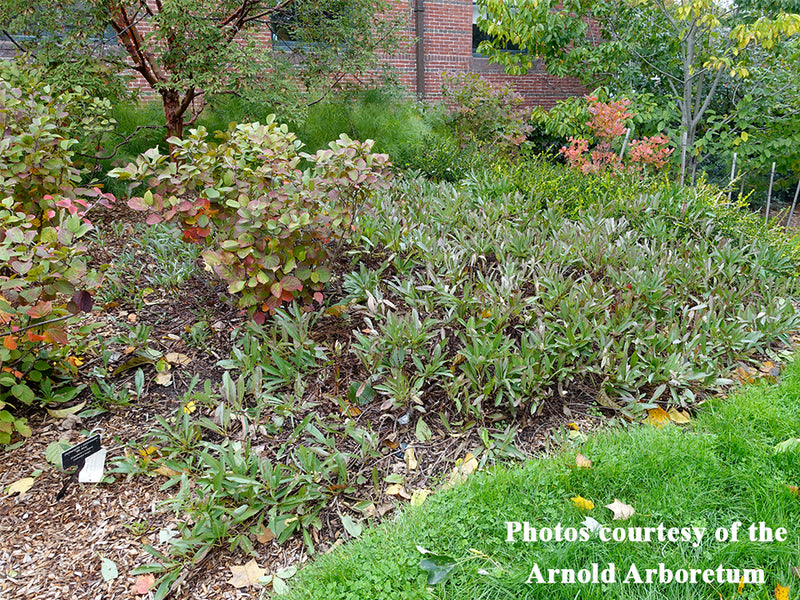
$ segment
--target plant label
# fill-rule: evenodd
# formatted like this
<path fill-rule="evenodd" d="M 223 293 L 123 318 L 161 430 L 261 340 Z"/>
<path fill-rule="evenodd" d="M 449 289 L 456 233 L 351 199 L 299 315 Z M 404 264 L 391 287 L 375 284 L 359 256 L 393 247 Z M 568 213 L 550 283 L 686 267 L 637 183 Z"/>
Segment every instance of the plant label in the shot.
<path fill-rule="evenodd" d="M 84 465 L 79 474 L 78 479 L 79 483 L 99 483 L 103 476 L 105 459 L 106 459 L 107 449 L 104 448 L 85 458 Z"/>
<path fill-rule="evenodd" d="M 62 468 L 64 471 L 73 466 L 82 466 L 88 457 L 98 452 L 101 448 L 100 439 L 100 435 L 96 434 L 73 447 L 66 450 L 61 454 Z"/>

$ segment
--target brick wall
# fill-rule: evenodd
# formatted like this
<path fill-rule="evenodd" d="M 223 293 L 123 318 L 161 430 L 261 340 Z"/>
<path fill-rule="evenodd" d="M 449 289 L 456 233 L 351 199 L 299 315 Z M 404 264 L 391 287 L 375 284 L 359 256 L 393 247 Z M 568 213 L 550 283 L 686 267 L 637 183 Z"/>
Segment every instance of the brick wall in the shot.
<path fill-rule="evenodd" d="M 559 100 L 571 96 L 585 94 L 586 90 L 577 79 L 555 77 L 546 72 L 544 66 L 540 61 L 528 74 L 521 76 L 510 76 L 505 74 L 501 66 L 489 64 L 488 59 L 473 55 L 472 38 L 473 0 L 424 0 L 424 41 L 425 55 L 423 100 L 441 100 L 441 76 L 443 72 L 476 72 L 494 83 L 508 83 L 524 97 L 528 106 L 538 105 L 549 108 Z M 395 68 L 399 81 L 408 88 L 411 95 L 418 95 L 417 84 L 417 61 L 415 51 L 415 25 L 414 0 L 393 0 L 392 13 L 399 16 L 405 25 L 401 33 L 397 52 L 383 58 Z M 135 74 L 133 85 L 146 100 L 156 95 L 140 75 Z M 269 30 L 257 36 L 266 45 L 272 41 Z M 142 22 L 143 33 L 147 32 L 147 24 Z M 592 27 L 592 34 L 597 36 L 596 27 Z"/>

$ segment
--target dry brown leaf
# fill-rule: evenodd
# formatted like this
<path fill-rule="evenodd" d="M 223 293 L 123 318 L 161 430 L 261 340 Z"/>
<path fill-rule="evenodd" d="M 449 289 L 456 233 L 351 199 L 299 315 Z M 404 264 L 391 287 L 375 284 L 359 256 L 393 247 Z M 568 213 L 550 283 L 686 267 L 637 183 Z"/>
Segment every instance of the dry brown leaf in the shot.
<path fill-rule="evenodd" d="M 659 407 L 657 407 L 652 409 L 648 409 L 648 416 L 645 420 L 645 422 L 656 428 L 661 428 L 670 421 L 670 417 L 668 413 Z"/>
<path fill-rule="evenodd" d="M 757 373 L 754 369 L 744 365 L 740 365 L 735 372 L 736 377 L 740 380 L 741 383 L 750 384 L 754 383 Z"/>
<path fill-rule="evenodd" d="M 258 583 L 259 579 L 267 574 L 267 570 L 259 567 L 255 559 L 252 559 L 244 565 L 235 565 L 229 566 L 233 576 L 227 582 L 237 588 L 242 588 L 251 586 Z"/>
<path fill-rule="evenodd" d="M 135 313 L 131 313 L 127 316 L 127 320 L 132 323 L 136 323 L 138 319 L 137 315 Z"/>
<path fill-rule="evenodd" d="M 137 576 L 135 580 L 134 589 L 134 593 L 141 595 L 147 594 L 151 588 L 155 585 L 155 576 L 151 573 Z"/>
<path fill-rule="evenodd" d="M 157 372 L 156 379 L 156 383 L 163 386 L 169 386 L 172 382 L 172 376 L 171 372 L 167 371 Z"/>
<path fill-rule="evenodd" d="M 353 405 L 350 401 L 345 401 L 344 406 L 342 412 L 346 415 L 352 417 L 357 417 L 362 413 L 361 409 Z"/>
<path fill-rule="evenodd" d="M 591 468 L 593 465 L 593 461 L 578 453 L 576 456 L 576 463 L 577 467 L 582 468 Z"/>
<path fill-rule="evenodd" d="M 409 473 L 415 471 L 418 467 L 418 463 L 413 446 L 409 445 L 406 449 L 404 455 L 404 459 L 407 469 Z"/>
<path fill-rule="evenodd" d="M 191 363 L 191 358 L 185 354 L 174 352 L 169 352 L 164 357 L 166 361 L 173 365 L 182 366 L 187 365 Z"/>
<path fill-rule="evenodd" d="M 799 497 L 800 497 L 800 487 L 797 486 L 787 485 L 788 489 L 793 493 Z"/>
<path fill-rule="evenodd" d="M 23 494 L 30 490 L 36 480 L 32 477 L 24 477 L 11 484 L 6 487 L 6 494 L 10 496 L 16 494 Z"/>
<path fill-rule="evenodd" d="M 605 506 L 614 513 L 613 520 L 627 520 L 635 513 L 635 509 L 631 505 L 625 504 L 615 498 L 613 503 Z"/>
<path fill-rule="evenodd" d="M 406 491 L 402 484 L 394 483 L 396 484 L 391 484 L 387 487 L 386 492 L 387 495 L 399 496 L 407 499 L 411 499 L 411 495 Z"/>
<path fill-rule="evenodd" d="M 671 421 L 677 424 L 686 424 L 690 422 L 690 417 L 688 411 L 680 411 L 673 407 L 669 411 L 668 415 Z"/>
<path fill-rule="evenodd" d="M 790 586 L 785 587 L 780 585 L 781 584 L 776 584 L 775 591 L 775 600 L 789 600 L 789 596 Z"/>
<path fill-rule="evenodd" d="M 153 468 L 153 472 L 161 475 L 167 477 L 174 477 L 180 475 L 180 472 L 163 465 L 161 465 L 154 469 Z"/>
<path fill-rule="evenodd" d="M 266 527 L 262 523 L 261 529 L 262 533 L 256 536 L 257 541 L 263 544 L 267 543 L 271 541 L 277 536 L 273 533 L 271 529 Z"/>
<path fill-rule="evenodd" d="M 800 578 L 800 567 L 796 566 L 795 567 L 791 567 L 790 571 L 793 576 Z"/>
<path fill-rule="evenodd" d="M 590 500 L 586 499 L 581 496 L 577 496 L 570 499 L 577 508 L 584 510 L 591 510 L 595 508 L 595 504 Z"/>

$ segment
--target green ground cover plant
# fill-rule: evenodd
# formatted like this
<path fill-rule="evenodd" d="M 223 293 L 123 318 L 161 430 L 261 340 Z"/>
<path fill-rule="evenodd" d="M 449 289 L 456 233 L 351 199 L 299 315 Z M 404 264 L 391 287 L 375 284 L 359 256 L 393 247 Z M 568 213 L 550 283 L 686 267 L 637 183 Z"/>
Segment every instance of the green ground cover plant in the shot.
<path fill-rule="evenodd" d="M 499 467 L 472 477 L 465 484 L 436 493 L 420 507 L 407 509 L 398 522 L 366 531 L 362 538 L 302 569 L 288 598 L 402 598 L 495 599 L 506 598 L 604 598 L 776 598 L 776 586 L 791 587 L 798 585 L 792 570 L 800 560 L 800 499 L 797 494 L 800 470 L 800 362 L 791 364 L 781 385 L 757 385 L 704 406 L 689 426 L 614 428 L 594 434 L 580 444 L 565 443 L 558 452 L 514 468 Z M 532 528 L 582 527 L 588 517 L 610 527 L 706 527 L 700 542 L 603 542 L 593 534 L 587 541 L 524 541 L 519 533 L 507 542 L 508 522 L 528 522 Z M 740 582 L 619 584 L 633 563 L 643 572 L 662 563 L 672 569 L 754 568 L 764 570 L 764 583 L 739 587 Z M 528 583 L 533 565 L 548 568 L 585 568 L 593 563 L 614 564 L 623 573 L 616 584 L 561 584 Z M 762 522 L 771 529 L 786 528 L 786 541 L 751 541 L 748 527 Z M 735 521 L 743 523 L 738 542 L 717 542 L 716 528 L 730 528 Z M 618 499 L 636 510 L 628 520 L 613 520 L 614 513 L 605 507 Z M 572 499 L 579 497 L 591 501 L 595 507 L 580 509 Z M 589 468 L 578 466 L 577 455 L 593 461 Z M 446 579 L 432 586 L 429 578 Z"/>
<path fill-rule="evenodd" d="M 708 191 L 680 190 L 667 184 L 654 185 L 650 193 L 627 196 L 585 192 L 578 206 L 568 194 L 548 197 L 545 209 L 530 196 L 486 188 L 482 180 L 457 187 L 415 180 L 398 183 L 359 223 L 364 250 L 353 250 L 356 259 L 379 251 L 387 258 L 377 274 L 370 278 L 368 269 L 344 278 L 344 289 L 368 318 L 351 345 L 376 389 L 398 406 L 425 408 L 435 391 L 442 392 L 466 415 L 483 418 L 496 412 L 535 412 L 569 394 L 583 394 L 631 417 L 662 402 L 689 406 L 701 395 L 731 382 L 725 377 L 738 362 L 778 348 L 798 321 L 790 300 L 795 289 L 796 264 L 779 249 L 757 239 L 747 239 L 717 217 L 717 201 Z"/>

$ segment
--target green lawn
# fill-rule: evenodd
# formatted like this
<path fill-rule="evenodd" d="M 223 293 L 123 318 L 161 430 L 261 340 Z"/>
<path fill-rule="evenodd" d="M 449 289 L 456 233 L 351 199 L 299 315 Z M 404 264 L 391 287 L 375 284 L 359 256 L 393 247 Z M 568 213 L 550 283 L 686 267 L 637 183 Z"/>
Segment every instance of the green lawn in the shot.
<path fill-rule="evenodd" d="M 790 569 L 800 565 L 800 500 L 787 485 L 800 485 L 800 444 L 778 453 L 774 445 L 800 436 L 800 361 L 787 368 L 781 385 L 753 385 L 726 400 L 705 404 L 689 427 L 615 429 L 591 435 L 579 448 L 565 447 L 556 454 L 528 462 L 523 467 L 499 468 L 473 476 L 465 485 L 437 493 L 417 509 L 409 508 L 397 522 L 366 532 L 361 539 L 319 559 L 301 572 L 289 597 L 321 599 L 426 598 L 468 599 L 531 598 L 569 599 L 582 598 L 775 598 L 775 584 L 800 588 L 800 581 Z M 524 541 L 519 533 L 508 543 L 506 522 L 528 522 L 530 528 L 579 528 L 588 515 L 609 528 L 654 528 L 650 542 L 602 542 L 596 535 L 585 541 Z M 586 569 L 595 562 L 601 572 L 611 563 L 616 567 L 616 583 L 563 584 L 559 572 L 553 584 L 527 583 L 536 564 L 546 580 L 550 569 Z M 458 562 L 446 582 L 430 587 L 417 545 Z M 785 542 L 750 541 L 750 524 L 763 522 L 770 529 L 786 528 Z M 738 569 L 755 578 L 763 571 L 764 584 L 745 585 L 739 595 L 737 583 L 717 582 L 718 574 L 727 579 L 727 569 Z M 679 577 L 695 575 L 698 583 L 658 583 L 659 572 L 652 573 L 655 583 L 646 583 L 647 569 L 658 569 L 660 563 Z M 604 506 L 617 499 L 634 507 L 636 513 L 627 521 L 612 521 L 612 512 Z M 741 521 L 737 542 L 717 542 L 715 531 Z M 659 524 L 666 539 L 669 528 L 691 528 L 688 541 L 657 540 Z M 595 503 L 594 510 L 579 510 L 570 499 L 579 495 Z M 593 467 L 580 469 L 574 465 L 577 451 L 593 461 Z M 634 563 L 643 582 L 639 585 L 630 570 Z M 712 569 L 711 583 L 702 582 L 705 569 Z"/>

